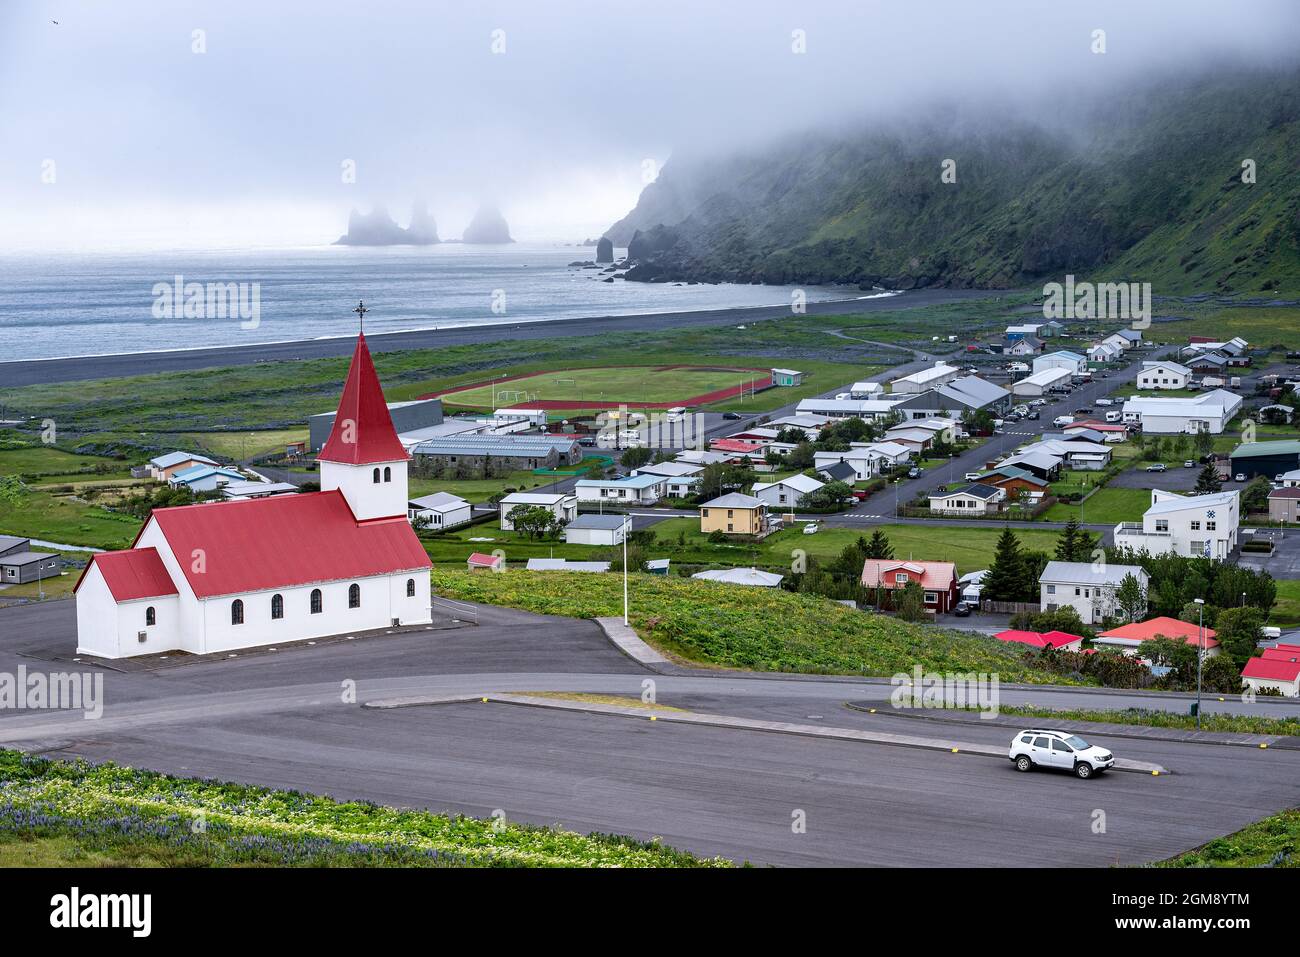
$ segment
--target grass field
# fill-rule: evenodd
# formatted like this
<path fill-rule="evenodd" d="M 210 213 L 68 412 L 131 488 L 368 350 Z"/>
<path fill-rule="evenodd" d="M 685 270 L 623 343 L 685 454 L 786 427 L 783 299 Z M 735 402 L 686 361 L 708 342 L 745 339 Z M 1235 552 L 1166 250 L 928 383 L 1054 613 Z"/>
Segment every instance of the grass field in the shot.
<path fill-rule="evenodd" d="M 436 492 L 447 492 L 461 497 L 475 504 L 486 502 L 491 496 L 508 488 L 520 490 L 544 489 L 553 483 L 553 479 L 537 475 L 527 470 L 511 471 L 504 476 L 488 479 L 431 479 L 411 477 L 408 482 L 408 494 L 410 498 L 416 498 Z"/>
<path fill-rule="evenodd" d="M 294 428 L 250 431 L 193 433 L 179 437 L 183 446 L 186 450 L 203 452 L 221 458 L 241 461 L 278 451 L 295 442 L 304 442 L 308 440 L 308 431 L 306 425 Z"/>
<path fill-rule="evenodd" d="M 57 477 L 83 475 L 97 479 L 129 478 L 129 462 L 104 456 L 82 455 L 47 445 L 34 445 L 30 447 L 0 451 L 0 475 L 38 475 L 55 481 Z"/>
<path fill-rule="evenodd" d="M 585 403 L 588 408 L 606 408 L 621 402 L 686 403 L 689 399 L 719 390 L 749 385 L 756 376 L 761 381 L 767 377 L 764 373 L 716 368 L 664 368 L 660 366 L 622 366 L 555 370 L 445 394 L 442 398 L 445 404 L 476 408 L 524 405 L 532 401 L 569 401 Z"/>
<path fill-rule="evenodd" d="M 24 495 L 19 507 L 0 505 L 0 533 L 40 539 L 68 545 L 107 549 L 128 548 L 143 523 L 133 517 L 107 511 L 99 506 L 75 501 L 66 497 L 57 497 L 36 488 Z"/>
<path fill-rule="evenodd" d="M 1044 521 L 1065 522 L 1073 518 L 1088 523 L 1117 523 L 1123 521 L 1140 521 L 1151 503 L 1151 492 L 1145 489 L 1103 487 L 1096 491 L 1081 504 L 1067 504 L 1059 502 L 1051 506 L 1042 517 Z"/>
<path fill-rule="evenodd" d="M 1291 809 L 1256 822 L 1239 831 L 1214 840 L 1199 848 L 1158 863 L 1154 866 L 1183 868 L 1196 867 L 1300 867 L 1300 809 Z"/>
<path fill-rule="evenodd" d="M 1295 626 L 1300 625 L 1300 580 L 1290 579 L 1276 579 L 1276 600 L 1269 619 L 1269 624 L 1279 626 Z"/>

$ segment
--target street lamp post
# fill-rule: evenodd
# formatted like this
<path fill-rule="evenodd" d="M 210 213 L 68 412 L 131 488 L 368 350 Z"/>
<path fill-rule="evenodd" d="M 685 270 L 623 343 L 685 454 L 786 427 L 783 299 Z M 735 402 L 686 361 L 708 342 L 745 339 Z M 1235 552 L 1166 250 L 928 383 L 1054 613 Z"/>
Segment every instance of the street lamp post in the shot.
<path fill-rule="evenodd" d="M 622 548 L 623 556 L 623 587 L 624 625 L 629 627 L 628 586 L 627 536 L 628 531 L 625 527 L 623 534 Z"/>
<path fill-rule="evenodd" d="M 1195 602 L 1198 606 L 1198 636 L 1197 659 L 1197 691 L 1196 714 L 1196 727 L 1199 732 L 1201 726 L 1201 701 L 1202 679 L 1202 663 L 1204 644 L 1204 628 L 1203 619 L 1204 599 L 1196 598 Z"/>

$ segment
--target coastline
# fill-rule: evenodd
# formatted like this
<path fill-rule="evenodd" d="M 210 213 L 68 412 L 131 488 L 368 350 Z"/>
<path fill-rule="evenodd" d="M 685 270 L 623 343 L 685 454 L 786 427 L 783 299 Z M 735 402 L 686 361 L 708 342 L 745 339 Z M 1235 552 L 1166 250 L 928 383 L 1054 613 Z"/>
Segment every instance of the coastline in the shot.
<path fill-rule="evenodd" d="M 0 362 L 0 389 L 41 384 L 284 361 L 348 356 L 352 350 L 352 333 L 315 338 L 235 345 L 53 358 L 24 359 Z M 368 334 L 367 341 L 372 352 L 442 347 L 498 341 L 504 338 L 536 339 L 722 325 L 790 316 L 789 304 L 774 305 L 655 313 L 639 313 L 503 323 L 467 324 L 447 327 Z M 807 303 L 805 315 L 850 315 L 988 298 L 1010 294 L 1013 290 L 924 289 L 888 296 L 875 295 Z"/>

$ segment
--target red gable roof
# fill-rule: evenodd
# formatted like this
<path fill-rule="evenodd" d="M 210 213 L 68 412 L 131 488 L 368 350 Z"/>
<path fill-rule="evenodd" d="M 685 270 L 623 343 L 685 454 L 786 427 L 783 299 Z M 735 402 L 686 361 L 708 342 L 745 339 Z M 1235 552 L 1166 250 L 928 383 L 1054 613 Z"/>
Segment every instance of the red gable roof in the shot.
<path fill-rule="evenodd" d="M 1265 680 L 1295 682 L 1300 675 L 1300 662 L 1281 661 L 1258 657 L 1251 657 L 1242 671 L 1242 676 Z"/>
<path fill-rule="evenodd" d="M 994 635 L 997 639 L 1007 642 L 1017 642 L 1041 648 L 1047 647 L 1054 648 L 1082 641 L 1082 636 L 1056 631 L 1042 633 L 1020 630 L 1008 630 Z"/>
<path fill-rule="evenodd" d="M 1262 651 L 1260 657 L 1269 660 L 1286 661 L 1295 662 L 1300 661 L 1300 649 L 1287 650 L 1283 648 L 1267 648 Z"/>
<path fill-rule="evenodd" d="M 1154 639 L 1158 636 L 1174 639 L 1181 639 L 1195 646 L 1198 642 L 1198 626 L 1169 617 L 1156 617 L 1143 622 L 1131 623 L 1101 633 L 1098 637 L 1123 639 L 1138 642 Z M 1204 628 L 1205 648 L 1215 647 L 1220 643 L 1215 639 L 1216 633 L 1213 629 Z"/>
<path fill-rule="evenodd" d="M 915 577 L 923 587 L 929 589 L 948 590 L 956 583 L 955 564 L 950 562 L 887 560 L 867 559 L 864 563 L 862 582 L 865 587 L 875 587 L 881 585 L 886 588 L 896 587 L 894 573 L 906 573 L 911 577 Z"/>
<path fill-rule="evenodd" d="M 151 516 L 168 542 L 196 596 L 200 598 L 427 569 L 432 563 L 405 517 L 357 522 L 341 491 L 320 492 L 155 509 Z"/>
<path fill-rule="evenodd" d="M 485 567 L 494 567 L 502 561 L 500 556 L 474 552 L 469 557 L 466 562 L 470 565 Z"/>
<path fill-rule="evenodd" d="M 98 567 L 114 600 L 120 602 L 178 594 L 176 586 L 162 561 L 156 548 L 142 548 L 94 554 L 74 587 L 74 593 L 79 589 L 92 565 Z"/>
<path fill-rule="evenodd" d="M 318 460 L 350 464 L 366 464 L 406 460 L 410 457 L 398 438 L 363 334 L 359 337 L 330 435 L 318 456 Z"/>
<path fill-rule="evenodd" d="M 736 452 L 744 454 L 752 452 L 762 447 L 764 442 L 733 438 L 723 438 L 711 441 L 711 448 L 718 451 Z"/>

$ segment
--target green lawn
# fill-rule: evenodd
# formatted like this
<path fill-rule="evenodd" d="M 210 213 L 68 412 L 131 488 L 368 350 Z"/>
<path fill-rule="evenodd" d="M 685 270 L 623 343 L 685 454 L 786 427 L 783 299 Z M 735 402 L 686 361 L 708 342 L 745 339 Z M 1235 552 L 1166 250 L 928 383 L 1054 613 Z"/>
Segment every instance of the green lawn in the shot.
<path fill-rule="evenodd" d="M 484 503 L 493 495 L 509 488 L 520 490 L 545 490 L 564 476 L 552 478 L 535 474 L 529 470 L 517 470 L 500 477 L 488 479 L 433 479 L 412 477 L 408 481 L 408 495 L 412 499 L 436 492 L 445 492 L 459 496 L 475 504 Z"/>
<path fill-rule="evenodd" d="M 496 405 L 519 405 L 538 400 L 582 401 L 594 408 L 616 407 L 620 402 L 683 402 L 692 397 L 717 390 L 749 384 L 755 374 L 738 370 L 674 368 L 647 365 L 553 370 L 495 384 Z M 493 408 L 494 386 L 486 385 L 444 395 L 443 404 L 478 408 Z"/>
<path fill-rule="evenodd" d="M 30 447 L 0 451 L 0 475 L 32 475 L 49 476 L 51 481 L 56 477 L 86 475 L 96 478 L 129 478 L 130 463 L 104 456 L 78 454 L 52 446 L 34 445 Z"/>
<path fill-rule="evenodd" d="M 110 512 L 100 506 L 76 501 L 68 497 L 59 497 L 37 489 L 26 492 L 18 508 L 0 504 L 0 534 L 18 535 L 69 545 L 108 549 L 128 547 L 143 524 L 131 516 Z"/>
<path fill-rule="evenodd" d="M 307 426 L 293 428 L 249 431 L 195 433 L 181 437 L 183 446 L 187 450 L 205 453 L 218 458 L 240 461 L 258 457 L 269 453 L 281 451 L 290 444 L 309 441 Z"/>
<path fill-rule="evenodd" d="M 1300 580 L 1290 579 L 1276 579 L 1276 599 L 1269 620 L 1269 624 L 1284 627 L 1300 625 Z"/>
<path fill-rule="evenodd" d="M 1082 522 L 1111 524 L 1126 521 L 1140 521 L 1151 503 L 1151 492 L 1145 489 L 1103 487 L 1096 491 L 1080 504 L 1067 504 L 1059 502 L 1051 506 L 1042 517 L 1044 521 L 1064 522 L 1074 518 Z"/>

